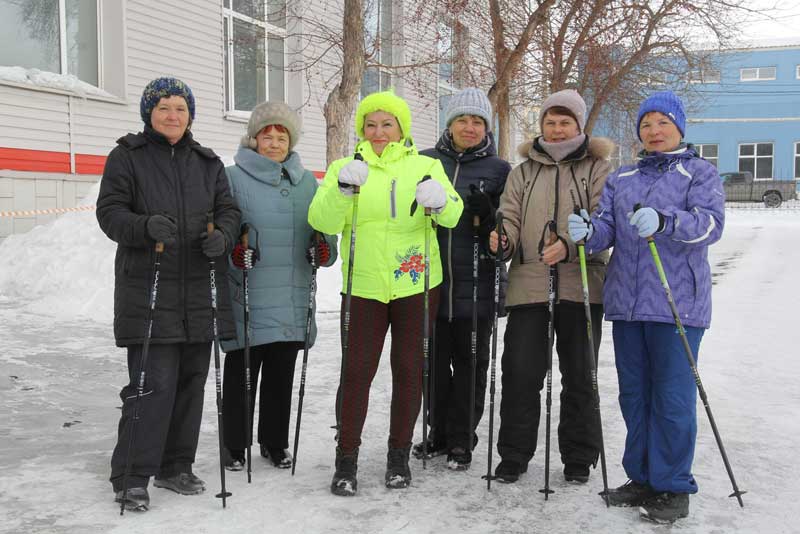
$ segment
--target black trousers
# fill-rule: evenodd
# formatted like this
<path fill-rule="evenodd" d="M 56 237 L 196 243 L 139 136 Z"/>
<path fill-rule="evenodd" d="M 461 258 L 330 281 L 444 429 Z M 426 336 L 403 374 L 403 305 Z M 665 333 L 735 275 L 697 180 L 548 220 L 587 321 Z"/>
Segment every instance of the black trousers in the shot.
<path fill-rule="evenodd" d="M 203 408 L 204 388 L 210 364 L 210 343 L 179 344 L 150 344 L 146 369 L 144 393 L 139 402 L 134 443 L 131 452 L 131 467 L 128 479 L 128 487 L 146 487 L 151 476 L 169 477 L 182 472 L 190 472 L 195 459 Z M 120 395 L 123 402 L 118 431 L 118 440 L 111 459 L 111 481 L 116 492 L 122 490 L 129 440 L 133 424 L 134 407 L 139 377 L 142 345 L 128 346 L 128 359 L 129 384 L 122 388 Z"/>
<path fill-rule="evenodd" d="M 492 323 L 488 318 L 478 320 L 476 351 L 477 355 L 475 381 L 475 403 L 473 407 L 473 429 L 469 429 L 469 406 L 471 371 L 471 343 L 472 319 L 436 320 L 435 348 L 432 378 L 431 415 L 431 434 L 435 442 L 445 445 L 449 449 L 460 447 L 470 451 L 478 440 L 475 431 L 484 411 L 485 395 L 489 362 L 489 348 Z M 473 440 L 470 445 L 470 434 Z"/>
<path fill-rule="evenodd" d="M 548 310 L 546 305 L 510 309 L 504 341 L 505 346 L 502 358 L 502 396 L 500 406 L 501 421 L 498 439 L 498 452 L 502 458 L 527 464 L 535 453 L 541 409 L 541 394 L 547 370 Z M 589 362 L 586 353 L 588 343 L 584 308 L 582 303 L 562 301 L 555 305 L 555 348 L 553 356 L 554 363 L 557 355 L 559 369 L 562 375 L 558 432 L 560 454 L 563 463 L 595 464 L 599 455 L 600 435 L 594 403 Z M 594 303 L 591 307 L 595 360 L 598 353 L 602 329 L 602 305 Z"/>
<path fill-rule="evenodd" d="M 257 388 L 259 392 L 259 419 L 257 437 L 259 443 L 266 448 L 287 449 L 291 406 L 291 398 L 297 353 L 304 345 L 300 342 L 276 342 L 250 347 L 250 366 L 251 390 L 249 424 L 252 430 Z M 242 451 L 247 447 L 245 419 L 245 403 L 244 350 L 235 350 L 226 354 L 224 365 L 223 384 L 223 425 L 225 446 L 230 450 Z M 258 386 L 259 370 L 261 374 L 260 386 Z"/>

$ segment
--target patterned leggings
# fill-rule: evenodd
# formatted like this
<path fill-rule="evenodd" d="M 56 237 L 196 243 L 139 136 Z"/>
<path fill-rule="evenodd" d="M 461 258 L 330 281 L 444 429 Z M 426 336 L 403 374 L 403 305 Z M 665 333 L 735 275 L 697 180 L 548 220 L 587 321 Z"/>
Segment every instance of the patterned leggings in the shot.
<path fill-rule="evenodd" d="M 390 356 L 392 373 L 392 391 L 389 448 L 402 448 L 410 446 L 414 427 L 419 412 L 422 391 L 423 351 L 423 293 L 391 301 L 386 304 L 370 299 L 351 297 L 349 351 L 339 394 L 343 394 L 339 447 L 347 454 L 360 446 L 362 432 L 367 413 L 370 387 L 377 371 L 386 334 L 390 325 L 392 341 Z M 439 287 L 429 290 L 429 313 L 431 330 L 438 310 Z M 344 296 L 342 302 L 342 318 L 344 318 Z"/>

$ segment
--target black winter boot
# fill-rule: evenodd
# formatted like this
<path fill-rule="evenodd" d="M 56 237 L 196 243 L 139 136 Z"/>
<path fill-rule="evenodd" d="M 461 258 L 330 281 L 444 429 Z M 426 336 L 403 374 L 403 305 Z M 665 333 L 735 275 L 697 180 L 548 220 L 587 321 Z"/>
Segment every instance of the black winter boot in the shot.
<path fill-rule="evenodd" d="M 680 518 L 687 517 L 689 512 L 689 495 L 685 493 L 679 493 L 663 492 L 646 501 L 639 509 L 640 518 L 659 523 L 671 523 Z"/>
<path fill-rule="evenodd" d="M 389 448 L 387 455 L 387 468 L 385 476 L 385 483 L 387 488 L 394 489 L 405 488 L 410 485 L 411 477 L 409 462 L 410 447 L 404 448 Z"/>
<path fill-rule="evenodd" d="M 357 465 L 359 449 L 357 447 L 353 452 L 344 454 L 339 447 L 337 447 L 335 465 L 336 469 L 331 484 L 331 491 L 334 495 L 343 496 L 354 496 L 357 491 Z"/>
<path fill-rule="evenodd" d="M 608 495 L 608 502 L 611 506 L 628 507 L 640 506 L 657 494 L 648 484 L 644 484 L 629 480 L 628 482 L 614 489 L 609 490 Z"/>
<path fill-rule="evenodd" d="M 123 490 L 117 491 L 115 494 L 115 502 L 122 503 L 124 498 L 124 504 L 125 510 L 134 511 L 139 511 L 143 512 L 148 510 L 149 506 L 149 495 L 147 489 L 143 487 L 135 487 L 133 488 L 129 488 L 126 495 Z"/>
<path fill-rule="evenodd" d="M 427 446 L 427 459 L 429 459 L 447 453 L 447 447 L 445 442 L 437 440 L 429 436 Z M 413 456 L 417 459 L 423 459 L 423 443 L 421 442 L 414 445 L 412 451 Z"/>
<path fill-rule="evenodd" d="M 565 481 L 570 482 L 586 483 L 589 479 L 590 472 L 589 465 L 580 463 L 566 463 L 563 472 Z"/>
<path fill-rule="evenodd" d="M 516 461 L 503 459 L 497 467 L 495 471 L 495 479 L 501 482 L 508 483 L 512 483 L 516 482 L 521 474 L 527 472 L 528 465 L 527 463 L 523 464 Z"/>

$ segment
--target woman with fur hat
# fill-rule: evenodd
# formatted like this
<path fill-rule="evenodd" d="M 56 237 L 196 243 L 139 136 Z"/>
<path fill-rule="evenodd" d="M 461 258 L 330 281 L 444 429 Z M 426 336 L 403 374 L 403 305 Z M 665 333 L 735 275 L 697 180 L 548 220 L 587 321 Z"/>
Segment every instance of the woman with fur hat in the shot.
<path fill-rule="evenodd" d="M 483 414 L 492 324 L 492 309 L 494 286 L 494 259 L 487 254 L 488 234 L 495 224 L 495 212 L 511 166 L 498 157 L 491 129 L 494 114 L 485 92 L 471 86 L 450 97 L 445 113 L 447 126 L 435 147 L 421 152 L 441 161 L 453 186 L 465 201 L 465 209 L 455 228 L 438 228 L 437 235 L 443 255 L 443 280 L 436 326 L 436 338 L 433 370 L 434 394 L 430 404 L 433 417 L 427 450 L 429 455 L 447 454 L 447 467 L 456 471 L 469 469 L 477 437 L 475 431 Z M 476 216 L 479 222 L 479 254 L 474 386 L 472 382 L 473 246 L 473 223 Z M 423 443 L 417 443 L 413 450 L 414 457 L 422 458 Z M 501 274 L 501 288 L 506 286 L 506 273 L 504 267 Z M 474 392 L 474 406 L 470 407 L 471 392 Z"/>
<path fill-rule="evenodd" d="M 524 473 L 536 450 L 541 401 L 540 396 L 547 370 L 550 269 L 555 266 L 555 301 L 553 321 L 562 387 L 558 431 L 559 448 L 566 481 L 584 483 L 588 481 L 591 466 L 596 464 L 600 448 L 600 430 L 594 407 L 592 384 L 586 356 L 588 343 L 577 247 L 567 231 L 567 218 L 575 206 L 591 211 L 597 206 L 610 166 L 607 160 L 614 145 L 606 138 L 591 138 L 584 133 L 586 105 L 579 93 L 568 89 L 549 95 L 540 108 L 541 135 L 520 147 L 520 154 L 527 159 L 511 172 L 499 206 L 505 216 L 503 250 L 504 257 L 512 259 L 506 301 L 508 316 L 502 360 L 502 391 L 498 448 L 501 460 L 494 473 L 501 482 L 513 483 Z M 608 253 L 600 253 L 588 256 L 587 261 L 594 344 L 592 351 L 596 359 L 600 345 L 602 312 L 601 294 Z M 497 251 L 497 235 L 493 232 L 490 239 L 490 250 Z"/>
<path fill-rule="evenodd" d="M 446 227 L 455 227 L 463 209 L 461 200 L 448 179 L 439 161 L 418 154 L 411 135 L 411 115 L 407 103 L 391 91 L 372 93 L 359 103 L 354 120 L 359 140 L 354 150 L 361 158 L 348 157 L 332 162 L 309 210 L 309 223 L 320 232 L 343 235 L 343 294 L 346 286 L 355 193 L 359 195 L 349 324 L 349 344 L 343 362 L 338 399 L 338 442 L 331 490 L 335 495 L 350 496 L 357 492 L 357 461 L 371 384 L 377 369 L 386 333 L 391 326 L 392 401 L 385 482 L 386 488 L 405 488 L 410 484 L 411 474 L 408 462 L 414 426 L 421 406 L 423 363 L 423 281 L 426 269 L 430 269 L 429 315 L 432 324 L 438 305 L 438 287 L 442 280 L 440 251 L 430 222 Z M 426 232 L 430 232 L 430 256 L 426 264 L 423 257 Z M 343 329 L 347 317 L 342 313 Z"/>
<path fill-rule="evenodd" d="M 609 176 L 597 210 L 590 217 L 588 212 L 570 216 L 570 236 L 574 241 L 585 239 L 587 252 L 598 252 L 614 246 L 603 293 L 606 319 L 611 321 L 620 394 L 619 401 L 627 431 L 622 462 L 629 482 L 609 492 L 609 504 L 616 506 L 639 506 L 642 518 L 665 523 L 689 515 L 689 496 L 699 489 L 691 471 L 696 437 L 696 385 L 685 355 L 685 350 L 648 247 L 647 238 L 654 238 L 689 344 L 695 357 L 711 318 L 711 275 L 707 255 L 709 246 L 721 238 L 724 222 L 724 194 L 717 168 L 699 156 L 691 144 L 683 143 L 686 118 L 681 100 L 669 90 L 652 94 L 640 106 L 637 122 L 638 135 L 644 146 L 636 164 L 622 167 Z"/>
<path fill-rule="evenodd" d="M 336 237 L 316 233 L 308 223 L 308 209 L 318 185 L 312 173 L 303 167 L 298 154 L 293 150 L 299 140 L 301 128 L 300 117 L 283 102 L 264 102 L 254 107 L 249 120 L 247 131 L 234 158 L 235 165 L 226 168 L 233 195 L 242 210 L 242 223 L 249 228 L 249 246 L 238 243 L 232 252 L 229 276 L 237 336 L 221 345 L 226 352 L 223 391 L 224 442 L 229 454 L 226 465 L 229 470 L 238 471 L 244 467 L 248 424 L 252 429 L 257 385 L 260 370 L 259 421 L 257 434 L 261 455 L 278 468 L 291 468 L 293 459 L 287 450 L 293 381 L 297 353 L 304 345 L 312 268 L 332 265 L 336 259 Z M 243 292 L 243 269 L 248 269 L 249 305 L 250 376 L 252 383 L 249 416 L 245 416 L 245 394 Z M 313 317 L 309 346 L 313 346 L 317 334 Z"/>
<path fill-rule="evenodd" d="M 174 78 L 158 78 L 146 85 L 139 103 L 144 132 L 122 136 L 107 158 L 97 203 L 97 220 L 107 236 L 118 244 L 115 264 L 114 329 L 117 346 L 126 347 L 130 382 L 120 393 L 123 404 L 116 445 L 111 461 L 111 480 L 117 499 L 128 509 L 144 511 L 149 507 L 148 482 L 155 475 L 154 485 L 187 495 L 203 492 L 206 484 L 191 472 L 198 442 L 212 337 L 212 315 L 208 259 L 221 260 L 231 251 L 238 236 L 240 213 L 230 194 L 223 164 L 215 154 L 194 140 L 190 128 L 195 116 L 195 99 L 188 85 Z M 144 394 L 136 401 L 156 243 L 164 243 L 147 363 Z M 227 263 L 217 260 L 219 336 L 223 339 L 234 336 L 226 277 Z M 138 404 L 138 419 L 134 445 L 128 450 L 134 421 L 134 406 Z M 215 231 L 208 233 L 206 228 L 208 210 L 213 212 Z M 127 455 L 132 459 L 126 474 Z"/>

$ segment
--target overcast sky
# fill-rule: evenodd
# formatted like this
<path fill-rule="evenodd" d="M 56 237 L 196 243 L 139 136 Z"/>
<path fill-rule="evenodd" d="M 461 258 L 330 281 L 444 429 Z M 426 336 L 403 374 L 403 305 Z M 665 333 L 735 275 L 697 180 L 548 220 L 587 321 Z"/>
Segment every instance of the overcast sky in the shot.
<path fill-rule="evenodd" d="M 742 37 L 746 39 L 796 38 L 796 42 L 800 43 L 800 2 L 795 1 L 757 0 L 749 3 L 749 7 L 760 10 L 765 15 L 760 17 L 755 15 L 741 26 Z M 772 16 L 774 20 L 768 17 Z"/>

